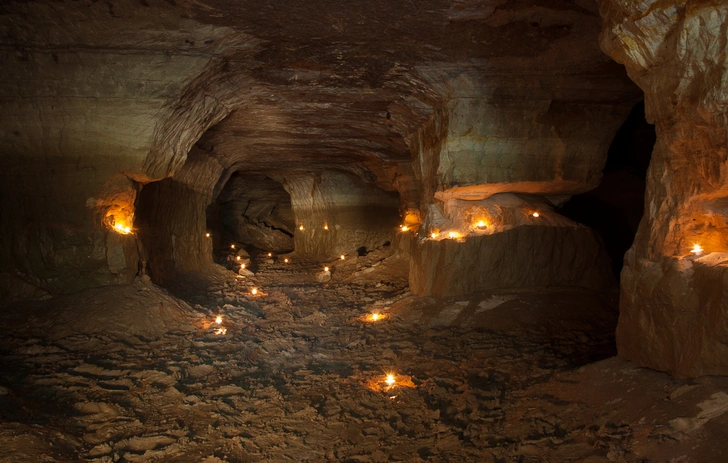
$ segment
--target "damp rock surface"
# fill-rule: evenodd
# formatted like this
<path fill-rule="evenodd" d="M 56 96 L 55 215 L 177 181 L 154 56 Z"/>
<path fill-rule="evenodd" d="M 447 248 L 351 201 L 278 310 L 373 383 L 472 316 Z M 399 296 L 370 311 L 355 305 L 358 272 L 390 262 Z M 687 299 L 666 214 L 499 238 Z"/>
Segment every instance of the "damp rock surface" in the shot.
<path fill-rule="evenodd" d="M 171 327 L 152 340 L 133 333 L 110 335 L 102 331 L 52 336 L 44 332 L 29 334 L 6 333 L 0 363 L 0 459 L 9 462 L 46 461 L 278 462 L 293 461 L 424 462 L 559 462 L 572 461 L 605 462 L 722 461 L 728 425 L 728 380 L 714 376 L 685 382 L 613 357 L 614 296 L 582 289 L 554 288 L 548 290 L 488 291 L 447 298 L 415 297 L 406 290 L 406 260 L 381 250 L 330 263 L 332 280 L 323 284 L 315 281 L 322 264 L 294 259 L 261 264 L 254 277 L 241 279 L 229 270 L 189 276 L 170 287 L 184 309 L 168 320 Z M 194 331 L 173 330 L 174 323 L 192 321 Z M 124 307 L 120 299 L 105 303 L 110 312 Z M 395 375 L 393 388 L 385 383 L 387 373 Z M 377 322 L 365 321 L 373 312 L 382 316 Z"/>

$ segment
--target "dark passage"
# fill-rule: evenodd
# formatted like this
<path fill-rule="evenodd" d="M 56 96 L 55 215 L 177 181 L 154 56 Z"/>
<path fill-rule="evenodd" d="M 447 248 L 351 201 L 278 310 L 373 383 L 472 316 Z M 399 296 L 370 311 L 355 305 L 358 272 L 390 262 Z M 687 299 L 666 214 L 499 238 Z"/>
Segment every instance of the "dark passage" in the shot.
<path fill-rule="evenodd" d="M 601 184 L 595 189 L 583 194 L 574 196 L 559 209 L 561 214 L 596 230 L 602 238 L 612 262 L 612 268 L 618 280 L 622 269 L 624 255 L 632 244 L 644 210 L 645 184 L 646 173 L 656 139 L 654 126 L 645 121 L 644 103 L 640 102 L 633 109 L 627 119 L 617 133 L 610 147 Z"/>

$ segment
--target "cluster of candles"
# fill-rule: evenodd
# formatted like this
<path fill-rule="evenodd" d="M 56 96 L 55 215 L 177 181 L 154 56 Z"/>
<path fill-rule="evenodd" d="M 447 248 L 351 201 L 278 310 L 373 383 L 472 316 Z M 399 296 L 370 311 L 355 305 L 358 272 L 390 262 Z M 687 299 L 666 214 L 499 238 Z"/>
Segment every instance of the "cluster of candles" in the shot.
<path fill-rule="evenodd" d="M 323 230 L 329 231 L 329 226 L 327 222 L 325 222 L 323 226 Z M 305 229 L 304 225 L 303 224 L 299 224 L 298 229 L 300 231 L 304 231 Z"/>

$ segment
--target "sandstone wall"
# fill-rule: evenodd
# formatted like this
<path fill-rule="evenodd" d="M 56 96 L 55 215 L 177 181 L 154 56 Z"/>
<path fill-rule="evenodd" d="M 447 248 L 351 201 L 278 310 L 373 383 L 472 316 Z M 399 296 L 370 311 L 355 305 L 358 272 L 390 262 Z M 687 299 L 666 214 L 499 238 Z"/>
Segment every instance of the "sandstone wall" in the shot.
<path fill-rule="evenodd" d="M 387 193 L 348 175 L 336 172 L 326 172 L 316 175 L 292 175 L 281 178 L 282 183 L 290 195 L 296 226 L 294 237 L 296 252 L 305 256 L 324 259 L 354 252 L 361 248 L 374 249 L 393 239 L 399 220 L 399 199 L 396 195 Z"/>
<path fill-rule="evenodd" d="M 655 125 L 658 138 L 648 173 L 645 213 L 632 248 L 627 254 L 622 275 L 622 291 L 617 339 L 620 355 L 642 365 L 670 372 L 680 377 L 728 373 L 728 299 L 724 296 L 726 281 L 725 253 L 728 249 L 728 164 L 728 117 L 728 70 L 727 66 L 728 5 L 721 1 L 600 0 L 604 26 L 601 39 L 602 48 L 617 61 L 624 64 L 630 76 L 644 90 L 647 118 Z M 693 256 L 690 251 L 696 243 L 705 250 L 702 257 Z"/>

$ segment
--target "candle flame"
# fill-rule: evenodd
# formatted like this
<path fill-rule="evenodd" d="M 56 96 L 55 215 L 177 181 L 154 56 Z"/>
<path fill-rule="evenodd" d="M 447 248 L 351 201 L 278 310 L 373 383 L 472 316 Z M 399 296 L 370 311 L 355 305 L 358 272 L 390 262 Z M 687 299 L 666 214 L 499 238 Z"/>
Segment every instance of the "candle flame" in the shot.
<path fill-rule="evenodd" d="M 476 227 L 481 228 L 485 228 L 487 225 L 485 221 L 481 220 L 480 220 L 476 223 Z"/>
<path fill-rule="evenodd" d="M 461 235 L 459 233 L 454 231 L 450 231 L 449 233 L 448 231 L 448 237 L 451 239 L 456 239 L 460 238 Z"/>
<path fill-rule="evenodd" d="M 286 257 L 284 260 L 285 263 L 288 263 L 289 261 L 288 257 L 287 259 Z"/>
<path fill-rule="evenodd" d="M 541 215 L 537 212 L 533 212 L 532 215 L 535 218 L 537 218 Z"/>
<path fill-rule="evenodd" d="M 405 226 L 401 226 L 402 231 L 406 231 L 405 232 L 409 230 L 409 227 Z"/>
<path fill-rule="evenodd" d="M 219 325 L 220 324 L 222 323 L 222 318 L 221 316 L 217 316 L 215 322 L 215 323 Z"/>
<path fill-rule="evenodd" d="M 237 256 L 236 259 L 237 260 L 241 260 L 241 256 Z"/>
<path fill-rule="evenodd" d="M 209 238 L 211 236 L 210 233 L 206 233 L 205 236 L 205 237 Z"/>
<path fill-rule="evenodd" d="M 246 265 L 245 264 L 241 264 L 241 268 L 244 269 L 246 268 Z"/>
<path fill-rule="evenodd" d="M 121 234 L 131 234 L 132 231 L 130 227 L 125 225 L 124 224 L 120 222 L 116 222 L 113 227 L 115 231 Z"/>
<path fill-rule="evenodd" d="M 341 260 L 345 260 L 346 256 L 342 254 L 340 257 Z"/>
<path fill-rule="evenodd" d="M 439 233 L 434 232 L 432 233 L 431 234 L 431 238 L 433 239 L 437 238 L 438 234 Z"/>
<path fill-rule="evenodd" d="M 329 267 L 325 267 L 324 270 L 324 272 L 329 272 Z"/>
<path fill-rule="evenodd" d="M 258 292 L 257 288 L 253 288 L 251 291 L 252 296 L 253 295 L 257 295 L 258 293 Z"/>
<path fill-rule="evenodd" d="M 361 317 L 360 318 L 361 321 L 368 322 L 377 322 L 382 320 L 386 318 L 388 316 L 387 315 L 383 313 L 373 312 Z"/>
<path fill-rule="evenodd" d="M 325 224 L 324 226 L 324 230 L 328 230 L 329 228 L 328 224 Z"/>
<path fill-rule="evenodd" d="M 303 224 L 299 225 L 299 230 L 302 231 L 304 230 L 304 226 L 302 225 Z"/>
<path fill-rule="evenodd" d="M 269 252 L 268 255 L 268 257 L 272 257 L 272 253 Z"/>
<path fill-rule="evenodd" d="M 703 250 L 703 248 L 698 244 L 694 244 L 693 249 L 692 247 L 691 253 L 698 255 L 702 254 Z"/>
<path fill-rule="evenodd" d="M 231 244 L 230 248 L 233 249 L 235 249 L 235 245 L 233 244 Z"/>
<path fill-rule="evenodd" d="M 387 374 L 385 382 L 389 387 L 392 387 L 396 382 L 395 376 L 392 374 Z"/>

